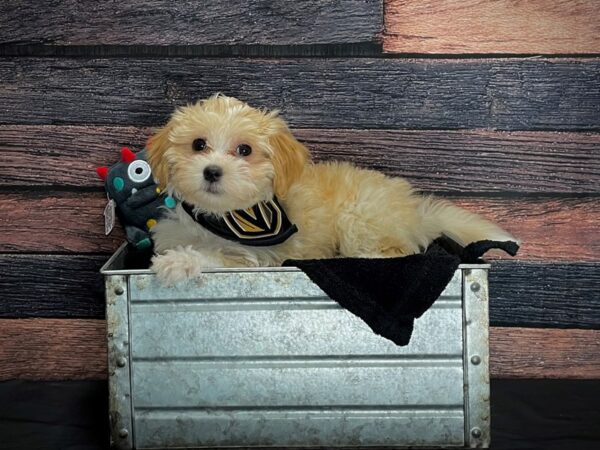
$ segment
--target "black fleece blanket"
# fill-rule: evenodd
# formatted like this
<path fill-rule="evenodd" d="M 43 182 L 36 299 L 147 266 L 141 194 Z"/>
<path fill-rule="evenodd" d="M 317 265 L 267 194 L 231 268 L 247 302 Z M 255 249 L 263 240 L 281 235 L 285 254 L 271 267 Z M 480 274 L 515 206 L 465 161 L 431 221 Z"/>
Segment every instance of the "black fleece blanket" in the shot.
<path fill-rule="evenodd" d="M 473 243 L 464 248 L 447 238 L 443 237 L 435 241 L 424 253 L 396 258 L 369 259 L 363 258 L 342 258 L 311 260 L 288 260 L 282 265 L 299 267 L 331 298 L 366 322 L 374 332 L 402 346 L 408 344 L 412 333 L 414 319 L 420 317 L 434 302 L 446 287 L 460 263 L 472 263 L 481 262 L 480 257 L 490 249 L 501 249 L 514 257 L 519 247 L 515 242 L 482 241 Z"/>

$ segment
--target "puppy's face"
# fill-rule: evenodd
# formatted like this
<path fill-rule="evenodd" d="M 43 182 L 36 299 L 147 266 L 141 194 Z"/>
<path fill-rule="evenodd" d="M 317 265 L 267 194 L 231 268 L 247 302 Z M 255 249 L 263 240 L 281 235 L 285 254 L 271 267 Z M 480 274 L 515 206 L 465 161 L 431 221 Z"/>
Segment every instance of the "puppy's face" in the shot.
<path fill-rule="evenodd" d="M 234 98 L 217 95 L 193 105 L 181 108 L 174 113 L 166 126 L 151 137 L 148 143 L 149 160 L 155 175 L 163 187 L 167 186 L 175 191 L 182 199 L 207 212 L 218 214 L 233 210 L 248 208 L 260 201 L 269 199 L 274 195 L 284 198 L 290 186 L 300 176 L 309 156 L 306 148 L 293 137 L 284 121 L 277 117 L 277 113 L 269 113 L 258 110 Z"/>

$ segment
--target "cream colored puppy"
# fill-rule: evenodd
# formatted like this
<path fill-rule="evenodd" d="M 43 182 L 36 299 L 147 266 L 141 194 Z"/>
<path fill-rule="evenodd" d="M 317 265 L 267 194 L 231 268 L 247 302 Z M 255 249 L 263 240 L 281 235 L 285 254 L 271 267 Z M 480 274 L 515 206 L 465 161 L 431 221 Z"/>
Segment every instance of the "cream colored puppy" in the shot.
<path fill-rule="evenodd" d="M 152 229 L 156 253 L 152 267 L 162 281 L 168 284 L 199 275 L 205 268 L 247 266 L 277 266 L 287 259 L 305 259 L 341 257 L 392 257 L 413 254 L 425 248 L 443 233 L 463 245 L 480 240 L 515 240 L 511 235 L 496 225 L 447 201 L 416 193 L 407 181 L 339 162 L 312 164 L 307 148 L 297 141 L 277 113 L 258 110 L 234 98 L 216 95 L 193 105 L 179 108 L 172 116 L 168 124 L 149 139 L 148 146 L 150 164 L 161 185 L 187 206 L 180 205 Z M 276 240 L 285 232 L 281 243 L 252 245 L 248 236 L 255 232 Z M 226 227 L 231 236 L 222 236 L 211 227 L 211 223 Z M 297 226 L 297 233 L 285 219 Z M 270 201 L 275 195 L 279 204 Z"/>

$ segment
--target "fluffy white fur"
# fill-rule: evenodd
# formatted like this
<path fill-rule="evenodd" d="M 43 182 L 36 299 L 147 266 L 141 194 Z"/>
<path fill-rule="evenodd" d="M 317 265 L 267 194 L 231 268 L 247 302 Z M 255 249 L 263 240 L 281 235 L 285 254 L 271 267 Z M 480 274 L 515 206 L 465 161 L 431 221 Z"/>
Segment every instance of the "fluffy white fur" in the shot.
<path fill-rule="evenodd" d="M 196 210 L 219 215 L 231 210 L 247 208 L 276 194 L 291 221 L 298 226 L 299 231 L 282 244 L 269 247 L 245 246 L 216 236 L 199 225 L 179 206 L 152 229 L 157 254 L 153 259 L 153 269 L 162 281 L 168 284 L 199 275 L 204 268 L 247 266 L 277 266 L 287 259 L 327 258 L 340 256 L 353 257 L 391 257 L 417 253 L 443 233 L 464 245 L 482 239 L 515 240 L 510 234 L 491 222 L 441 199 L 416 193 L 406 180 L 386 176 L 376 171 L 360 169 L 348 163 L 334 162 L 315 164 L 310 161 L 308 150 L 294 138 L 284 121 L 274 112 L 261 111 L 231 97 L 216 95 L 203 101 L 177 110 L 167 125 L 150 139 L 148 145 L 150 163 L 157 178 L 173 195 L 194 205 Z M 208 183 L 203 176 L 204 168 L 210 164 L 223 168 L 223 177 L 216 183 Z M 206 149 L 200 152 L 192 150 L 192 142 L 199 137 L 207 142 Z M 253 152 L 248 156 L 241 156 L 235 152 L 240 143 L 250 145 Z"/>

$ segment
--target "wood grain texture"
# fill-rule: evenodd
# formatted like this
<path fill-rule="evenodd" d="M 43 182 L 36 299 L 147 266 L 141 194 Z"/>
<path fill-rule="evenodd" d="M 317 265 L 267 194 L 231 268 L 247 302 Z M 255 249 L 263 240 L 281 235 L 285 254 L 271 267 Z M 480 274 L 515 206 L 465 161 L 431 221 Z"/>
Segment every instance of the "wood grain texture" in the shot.
<path fill-rule="evenodd" d="M 562 263 L 503 261 L 494 261 L 490 273 L 490 324 L 501 326 L 600 329 L 600 263 Z M 108 255 L 0 255 L 0 317 L 7 318 L 39 317 L 62 318 L 66 317 L 99 319 L 104 317 L 104 285 L 98 268 L 108 259 Z"/>
<path fill-rule="evenodd" d="M 0 380 L 17 379 L 71 380 L 86 379 L 103 379 L 107 378 L 106 349 L 106 324 L 104 320 L 27 319 L 16 320 L 1 319 L 0 327 Z"/>
<path fill-rule="evenodd" d="M 35 192 L 5 193 L 0 197 L 0 209 L 5 213 L 0 220 L 0 252 L 111 252 L 125 239 L 121 229 L 117 227 L 109 237 L 105 236 L 103 212 L 106 202 L 105 194 L 101 192 L 78 193 L 70 191 L 49 193 Z M 597 231 L 600 220 L 600 198 L 527 198 L 515 199 L 462 197 L 450 198 L 458 205 L 499 223 L 523 242 L 518 258 L 526 260 L 583 261 L 598 261 L 600 253 L 600 235 Z M 493 253 L 491 257 L 502 257 L 502 253 Z"/>
<path fill-rule="evenodd" d="M 294 58 L 301 57 L 338 58 L 369 57 L 378 58 L 382 56 L 382 47 L 380 42 L 361 42 L 359 43 L 315 44 L 267 45 L 263 44 L 237 44 L 229 45 L 225 44 L 193 45 L 167 45 L 163 46 L 129 45 L 122 44 L 94 46 L 84 45 L 20 44 L 22 43 L 0 44 L 0 57 L 54 57 L 69 58 L 73 57 L 96 58 L 170 58 L 177 57 L 194 58 L 205 57 L 264 58 Z"/>
<path fill-rule="evenodd" d="M 106 360 L 106 326 L 104 320 L 46 319 L 22 319 L 18 320 L 0 319 L 0 377 L 0 381 L 13 379 L 54 380 L 106 379 L 107 375 Z M 600 378 L 600 330 L 563 330 L 491 327 L 490 332 L 490 376 L 496 378 L 568 378 L 589 379 Z"/>
<path fill-rule="evenodd" d="M 593 59 L 528 59 L 476 60 L 313 58 L 262 60 L 258 59 L 182 58 L 148 59 L 109 59 L 5 58 L 0 61 L 0 124 L 109 124 L 154 126 L 165 122 L 174 107 L 219 92 L 239 97 L 255 106 L 280 109 L 292 126 L 303 128 L 371 128 L 450 129 L 492 128 L 507 130 L 600 130 L 600 61 Z"/>
<path fill-rule="evenodd" d="M 30 192 L 25 194 L 4 193 L 0 198 L 0 208 L 3 212 L 3 216 L 0 220 L 0 235 L 4 230 L 8 234 L 0 239 L 0 251 L 9 252 L 109 252 L 116 248 L 125 239 L 121 227 L 117 227 L 109 236 L 105 236 L 103 212 L 107 202 L 106 194 L 102 192 L 91 193 L 57 192 L 53 195 L 37 192 Z"/>
<path fill-rule="evenodd" d="M 490 298 L 490 321 L 492 325 L 516 327 L 600 329 L 600 263 L 565 262 L 561 263 L 514 261 L 506 260 L 504 261 L 493 261 L 489 274 Z"/>
<path fill-rule="evenodd" d="M 40 43 L 56 45 L 105 45 L 109 44 L 130 45 L 191 45 L 214 44 L 297 44 L 375 42 L 382 29 L 382 2 L 375 0 L 347 0 L 340 2 L 313 0 L 298 2 L 286 0 L 267 1 L 250 0 L 187 2 L 173 2 L 166 0 L 124 0 L 117 2 L 103 0 L 94 2 L 93 7 L 75 0 L 25 0 L 17 2 L 1 2 L 0 7 L 0 43 Z"/>
<path fill-rule="evenodd" d="M 595 379 L 600 378 L 600 330 L 581 330 L 537 329 L 493 327 L 490 330 L 490 376 L 497 378 L 562 378 Z"/>
<path fill-rule="evenodd" d="M 422 0 L 418 1 L 404 0 L 385 0 L 385 18 L 384 51 L 396 53 L 479 54 L 487 53 L 508 54 L 600 54 L 600 11 L 596 0 L 534 0 L 517 2 L 510 0 L 489 1 L 473 0 Z"/>
<path fill-rule="evenodd" d="M 345 160 L 395 176 L 404 176 L 420 189 L 431 191 L 467 192 L 599 193 L 600 187 L 600 133 L 540 132 L 502 132 L 486 130 L 464 131 L 362 130 L 297 129 L 294 134 L 310 148 L 315 160 Z M 94 170 L 98 166 L 110 164 L 117 160 L 120 147 L 125 145 L 137 150 L 141 149 L 152 132 L 152 128 L 97 126 L 52 126 L 0 125 L 0 186 L 45 186 L 100 187 L 101 183 Z"/>
<path fill-rule="evenodd" d="M 0 256 L 0 316 L 13 318 L 24 317 L 70 317 L 103 318 L 105 314 L 104 282 L 99 272 L 100 268 L 108 259 L 108 255 L 43 255 L 5 254 Z"/>
<path fill-rule="evenodd" d="M 453 202 L 468 210 L 479 214 L 499 224 L 523 242 L 518 257 L 522 260 L 547 260 L 568 262 L 583 261 L 598 261 L 600 257 L 600 235 L 597 230 L 600 219 L 600 197 L 589 198 L 479 198 L 453 198 Z M 489 260 L 499 257 L 506 258 L 505 253 L 493 252 L 486 256 Z"/>

